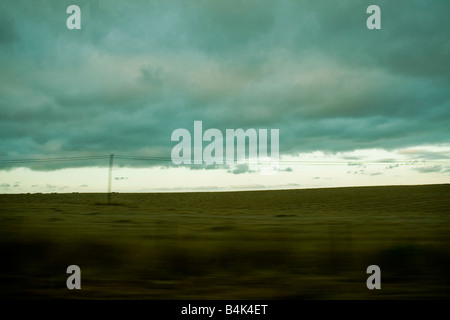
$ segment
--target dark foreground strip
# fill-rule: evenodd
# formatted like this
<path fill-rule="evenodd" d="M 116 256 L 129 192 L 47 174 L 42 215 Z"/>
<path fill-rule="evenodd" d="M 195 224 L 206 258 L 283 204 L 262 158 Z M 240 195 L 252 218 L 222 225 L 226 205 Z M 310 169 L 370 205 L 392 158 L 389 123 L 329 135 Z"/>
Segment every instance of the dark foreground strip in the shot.
<path fill-rule="evenodd" d="M 315 301 L 279 301 L 233 300 L 209 300 L 157 301 L 153 300 L 147 301 L 87 301 L 83 300 L 73 301 L 64 300 L 54 301 L 34 301 L 3 301 L 4 312 L 8 311 L 15 316 L 26 315 L 35 316 L 44 315 L 48 317 L 63 318 L 100 317 L 104 319 L 110 316 L 116 318 L 135 319 L 323 319 L 335 319 L 342 316 L 355 319 L 378 318 L 397 316 L 404 318 L 409 315 L 426 314 L 429 318 L 444 311 L 449 301 Z"/>

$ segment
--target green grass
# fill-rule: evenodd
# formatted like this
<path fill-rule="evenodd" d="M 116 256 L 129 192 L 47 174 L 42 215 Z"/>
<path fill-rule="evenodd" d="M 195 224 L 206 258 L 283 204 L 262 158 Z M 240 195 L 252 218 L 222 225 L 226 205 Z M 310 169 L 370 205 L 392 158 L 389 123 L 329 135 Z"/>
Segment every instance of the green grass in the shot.
<path fill-rule="evenodd" d="M 449 186 L 354 188 L 264 192 L 177 194 L 114 194 L 117 206 L 100 205 L 103 194 L 0 195 L 2 210 L 0 216 L 1 296 L 19 298 L 166 299 L 425 299 L 450 298 L 449 198 Z M 382 290 L 368 290 L 366 286 L 366 268 L 373 263 L 381 267 Z M 72 263 L 81 267 L 82 290 L 67 290 L 65 283 L 67 278 L 66 269 Z"/>

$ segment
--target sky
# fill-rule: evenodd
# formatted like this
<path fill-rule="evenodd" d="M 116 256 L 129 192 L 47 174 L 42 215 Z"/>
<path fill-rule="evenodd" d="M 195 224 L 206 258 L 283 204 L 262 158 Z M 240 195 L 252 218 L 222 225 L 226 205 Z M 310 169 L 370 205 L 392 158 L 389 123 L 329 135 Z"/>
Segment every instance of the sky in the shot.
<path fill-rule="evenodd" d="M 118 192 L 194 191 L 247 190 L 354 186 L 450 183 L 450 175 L 450 2 L 446 0 L 421 1 L 407 0 L 384 1 L 232 0 L 100 1 L 2 0 L 0 6 L 0 193 L 45 192 L 105 192 L 107 188 L 109 155 L 115 154 L 111 190 Z M 279 166 L 269 168 L 254 161 L 236 165 L 174 164 L 170 154 L 178 142 L 171 139 L 172 133 L 179 128 L 189 130 L 194 141 L 194 121 L 202 121 L 203 129 L 217 129 L 225 135 L 226 129 L 279 129 Z M 74 3 L 81 8 L 81 29 L 68 30 L 66 8 Z M 381 29 L 369 30 L 365 24 L 370 15 L 365 11 L 373 3 L 381 9 Z M 40 159 L 45 161 L 23 161 L 27 159 Z"/>

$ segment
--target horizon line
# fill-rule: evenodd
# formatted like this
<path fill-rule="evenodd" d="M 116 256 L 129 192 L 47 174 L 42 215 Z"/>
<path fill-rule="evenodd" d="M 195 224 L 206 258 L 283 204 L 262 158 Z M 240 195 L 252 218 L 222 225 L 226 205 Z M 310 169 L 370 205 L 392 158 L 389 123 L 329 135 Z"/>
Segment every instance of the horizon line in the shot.
<path fill-rule="evenodd" d="M 242 192 L 259 192 L 282 191 L 308 190 L 329 189 L 339 189 L 362 188 L 396 187 L 409 187 L 432 186 L 445 186 L 450 185 L 450 181 L 449 183 L 411 184 L 400 184 L 378 185 L 358 185 L 346 186 L 324 187 L 316 187 L 294 188 L 285 188 L 271 189 L 273 188 L 265 189 L 261 188 L 249 189 L 243 189 L 237 190 L 233 189 L 213 190 L 196 190 L 188 191 L 190 190 L 174 191 L 145 191 L 125 192 L 121 192 L 115 191 L 110 194 L 150 194 L 173 193 L 219 193 Z M 31 192 L 9 193 L 0 193 L 0 195 L 16 195 L 59 194 L 63 195 L 72 194 L 95 194 L 108 195 L 108 192 L 80 192 L 74 191 L 72 192 Z"/>

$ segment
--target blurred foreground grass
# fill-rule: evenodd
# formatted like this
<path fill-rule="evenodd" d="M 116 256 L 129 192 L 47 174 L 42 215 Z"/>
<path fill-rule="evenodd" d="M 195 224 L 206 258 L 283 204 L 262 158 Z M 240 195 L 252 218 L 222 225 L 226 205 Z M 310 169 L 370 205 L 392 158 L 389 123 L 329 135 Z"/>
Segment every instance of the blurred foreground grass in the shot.
<path fill-rule="evenodd" d="M 407 299 L 450 298 L 450 185 L 348 188 L 276 191 L 212 193 L 134 194 L 113 194 L 114 205 L 107 205 L 105 194 L 56 194 L 0 195 L 0 271 L 0 296 L 16 298 L 175 299 Z M 66 285 L 66 267 L 73 264 L 81 267 L 81 290 L 67 290 Z M 368 290 L 366 268 L 374 263 L 381 268 L 381 290 Z"/>

